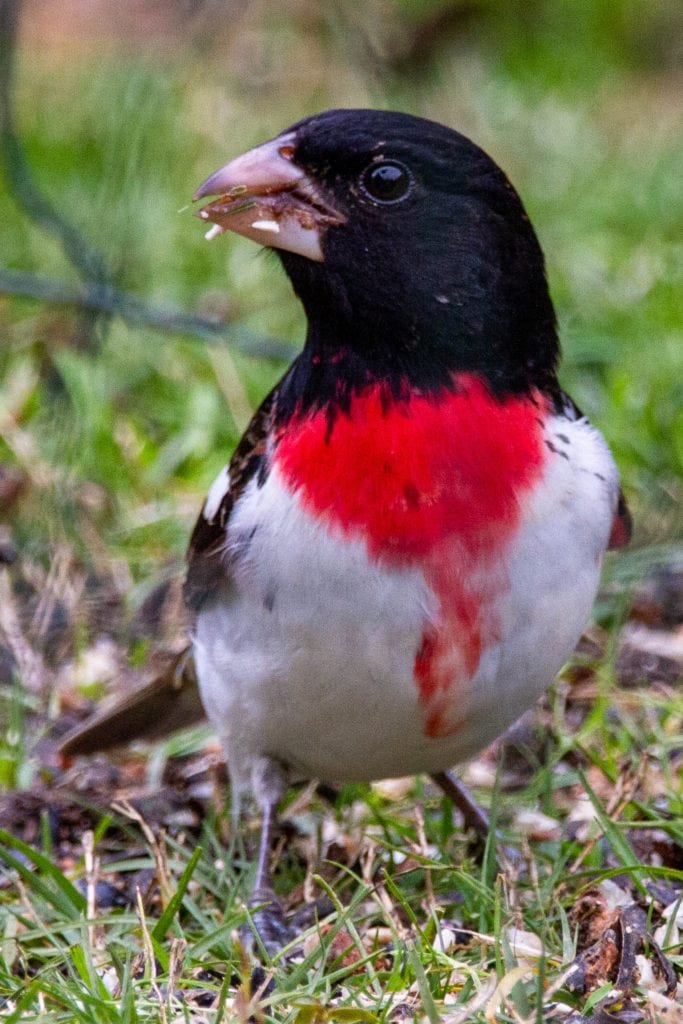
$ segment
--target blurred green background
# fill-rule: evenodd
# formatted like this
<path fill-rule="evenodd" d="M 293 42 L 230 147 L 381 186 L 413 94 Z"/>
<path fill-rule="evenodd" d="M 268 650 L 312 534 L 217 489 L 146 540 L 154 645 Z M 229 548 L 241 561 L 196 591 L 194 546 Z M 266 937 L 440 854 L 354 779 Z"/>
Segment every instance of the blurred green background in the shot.
<path fill-rule="evenodd" d="M 332 106 L 394 107 L 444 122 L 471 136 L 503 166 L 521 193 L 545 250 L 564 345 L 563 384 L 609 438 L 636 516 L 638 545 L 652 552 L 673 550 L 683 531 L 683 330 L 680 299 L 683 280 L 683 8 L 678 0 L 407 0 L 248 2 L 162 0 L 117 4 L 110 0 L 0 0 L 3 24 L 2 74 L 5 101 L 0 189 L 0 513 L 16 551 L 45 565 L 65 546 L 81 558 L 114 566 L 132 595 L 180 559 L 206 488 L 229 455 L 250 410 L 281 372 L 284 362 L 258 357 L 264 338 L 280 339 L 294 349 L 303 336 L 303 318 L 277 262 L 243 239 L 226 236 L 209 245 L 188 203 L 196 185 L 228 158 L 309 113 Z M 126 307 L 121 291 L 148 306 L 223 321 L 227 343 L 74 307 L 12 293 L 41 291 L 47 278 L 60 299 L 93 284 L 114 309 Z M 58 217 L 76 234 L 67 246 Z M 13 18 L 18 32 L 15 47 L 9 46 Z"/>

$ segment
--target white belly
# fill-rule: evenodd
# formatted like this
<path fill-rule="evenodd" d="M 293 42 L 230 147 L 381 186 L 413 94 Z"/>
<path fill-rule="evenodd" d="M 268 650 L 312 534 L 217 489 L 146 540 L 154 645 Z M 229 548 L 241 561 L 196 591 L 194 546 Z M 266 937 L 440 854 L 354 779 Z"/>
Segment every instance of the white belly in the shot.
<path fill-rule="evenodd" d="M 425 711 L 414 676 L 415 660 L 424 632 L 436 614 L 438 603 L 419 568 L 382 567 L 369 559 L 363 542 L 333 536 L 328 528 L 314 522 L 273 470 L 261 488 L 253 481 L 232 512 L 229 537 L 234 553 L 231 589 L 226 599 L 200 611 L 194 644 L 204 707 L 225 744 L 232 778 L 238 790 L 250 787 L 253 764 L 264 755 L 288 765 L 292 775 L 334 781 L 364 780 L 443 769 L 474 754 L 512 723 L 543 691 L 574 648 L 594 600 L 616 500 L 616 472 L 603 439 L 586 421 L 557 420 L 558 439 L 550 422 L 547 434 L 564 454 L 552 454 L 542 482 L 524 508 L 520 527 L 498 569 L 500 581 L 496 603 L 497 637 L 482 652 L 474 677 L 454 682 L 449 698 L 456 729 L 438 739 L 425 734 Z"/>

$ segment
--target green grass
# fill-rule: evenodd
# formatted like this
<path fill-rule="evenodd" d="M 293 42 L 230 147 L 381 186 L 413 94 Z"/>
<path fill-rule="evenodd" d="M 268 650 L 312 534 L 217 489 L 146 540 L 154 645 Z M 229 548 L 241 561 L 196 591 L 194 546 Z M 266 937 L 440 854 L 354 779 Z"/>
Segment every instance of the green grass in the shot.
<path fill-rule="evenodd" d="M 469 134 L 499 161 L 520 191 L 544 246 L 564 344 L 563 383 L 609 439 L 636 516 L 638 547 L 608 567 L 618 585 L 599 607 L 600 621 L 616 633 L 624 593 L 656 561 L 680 562 L 683 465 L 682 190 L 681 84 L 673 69 L 681 18 L 674 2 L 541 0 L 525 18 L 519 3 L 481 2 L 469 20 L 458 21 L 456 2 L 362 4 L 249 5 L 240 15 L 208 14 L 147 40 L 92 38 L 73 25 L 74 44 L 39 47 L 29 31 L 17 62 L 15 122 L 37 186 L 100 256 L 110 284 L 156 305 L 227 317 L 234 346 L 103 319 L 90 340 L 73 309 L 0 295 L 0 464 L 26 474 L 25 493 L 4 515 L 22 572 L 38 587 L 52 569 L 76 618 L 64 655 L 43 651 L 48 691 L 71 658 L 86 655 L 104 631 L 68 589 L 93 575 L 113 581 L 123 610 L 110 629 L 131 665 L 140 665 L 150 644 L 129 623 L 158 579 L 178 572 L 193 519 L 212 479 L 226 461 L 248 416 L 285 365 L 245 354 L 263 335 L 300 345 L 304 321 L 277 262 L 237 237 L 207 244 L 188 204 L 196 186 L 226 159 L 308 113 L 334 105 L 391 106 L 441 120 Z M 279 966 L 270 1015 L 287 1021 L 387 1019 L 393 1001 L 406 1001 L 431 1022 L 471 1004 L 470 1021 L 540 1021 L 540 998 L 572 959 L 577 932 L 568 915 L 583 889 L 614 872 L 598 833 L 606 835 L 621 874 L 644 886 L 656 879 L 681 884 L 680 875 L 633 848 L 634 833 L 658 829 L 680 844 L 681 801 L 676 752 L 683 711 L 672 687 L 612 692 L 613 668 L 609 653 L 595 671 L 595 704 L 577 720 L 561 689 L 545 721 L 546 747 L 520 792 L 502 792 L 496 811 L 515 842 L 514 811 L 521 803 L 563 821 L 584 791 L 596 814 L 596 834 L 573 872 L 582 844 L 565 838 L 530 843 L 530 874 L 511 885 L 473 859 L 442 801 L 421 785 L 398 804 L 354 787 L 343 792 L 333 811 L 313 799 L 296 817 L 297 838 L 279 860 L 278 885 L 284 895 L 304 883 L 307 858 L 341 902 L 321 943 L 299 966 Z M 200 837 L 178 830 L 159 843 L 180 903 L 86 914 L 74 882 L 87 876 L 84 858 L 59 868 L 45 834 L 32 851 L 7 842 L 0 852 L 13 871 L 0 894 L 0 996 L 7 1021 L 248 1020 L 247 969 L 234 935 L 245 919 L 246 870 L 226 857 L 224 819 L 207 820 Z M 11 687 L 3 690 L 0 717 L 8 728 L 0 750 L 0 788 L 29 788 L 45 776 L 34 732 L 37 712 L 55 717 L 61 698 Z M 0 180 L 1 268 L 80 282 L 59 241 L 30 219 L 6 181 Z M 613 819 L 604 813 L 607 796 L 645 755 L 658 767 L 659 793 L 638 786 Z M 335 869 L 317 858 L 320 820 L 364 846 L 360 863 L 347 852 Z M 519 972 L 508 929 L 513 925 L 538 936 L 546 954 L 529 973 Z M 469 945 L 440 951 L 434 943 L 438 922 L 451 919 L 481 937 Z M 367 963 L 363 971 L 336 961 L 331 940 L 340 930 Z M 377 924 L 394 937 L 392 955 L 369 954 L 361 942 Z M 158 865 L 148 847 L 115 868 L 122 875 Z M 192 991 L 213 990 L 214 1008 L 190 1007 Z M 592 999 L 565 994 L 559 996 L 588 1014 Z M 169 1005 L 167 991 L 184 991 L 189 1003 Z M 112 685 L 96 675 L 87 679 L 89 692 Z M 111 853 L 106 828 L 95 849 Z M 440 17 L 435 43 L 420 50 Z"/>
<path fill-rule="evenodd" d="M 560 819 L 582 787 L 595 803 L 597 818 L 588 835 L 607 837 L 585 857 L 585 841 L 548 839 L 526 846 L 527 876 L 498 876 L 472 859 L 446 805 L 419 783 L 397 801 L 349 786 L 333 811 L 310 796 L 290 820 L 296 830 L 277 867 L 278 887 L 286 894 L 303 881 L 307 863 L 313 894 L 331 896 L 336 908 L 318 934 L 313 926 L 297 962 L 270 966 L 277 984 L 266 1015 L 280 1021 L 304 1020 L 308 1005 L 317 1005 L 322 1019 L 385 1020 L 394 1004 L 413 1000 L 420 1016 L 435 1020 L 470 1005 L 468 1020 L 485 1022 L 487 1005 L 497 1021 L 534 1020 L 541 994 L 557 983 L 559 999 L 587 1012 L 593 999 L 570 994 L 561 984 L 562 973 L 574 957 L 578 925 L 571 917 L 573 905 L 585 890 L 610 877 L 621 886 L 683 882 L 682 872 L 641 862 L 632 849 L 633 820 L 681 839 L 674 779 L 662 787 L 656 812 L 628 799 L 619 820 L 610 821 L 587 779 L 609 781 L 613 772 L 624 784 L 639 758 L 617 752 L 637 746 L 664 764 L 677 711 L 660 707 L 658 720 L 647 714 L 647 697 L 641 697 L 637 726 L 593 714 L 575 737 L 549 732 L 546 759 L 523 791 L 503 794 L 497 811 L 506 823 L 521 806 L 538 807 Z M 74 882 L 96 880 L 87 858 L 87 841 L 67 873 L 55 865 L 55 852 L 44 837 L 42 850 L 1 834 L 0 857 L 19 879 L 0 901 L 0 997 L 9 999 L 3 1020 L 13 1021 L 244 1020 L 250 968 L 236 935 L 247 918 L 244 903 L 249 873 L 240 854 L 228 859 L 220 820 L 208 818 L 197 837 L 182 829 L 157 840 L 153 848 L 113 862 L 106 823 L 94 841 L 94 853 L 109 852 L 98 876 L 118 880 L 147 867 L 171 879 L 164 906 L 140 894 L 137 906 L 86 913 L 85 888 Z M 338 852 L 325 862 L 316 859 L 316 821 L 325 817 Z M 673 942 L 668 955 L 683 967 L 680 948 Z M 571 767 L 581 755 L 588 775 Z M 480 992 L 488 993 L 485 1006 L 476 1004 Z M 225 1017 L 220 1016 L 217 1005 L 225 998 Z"/>

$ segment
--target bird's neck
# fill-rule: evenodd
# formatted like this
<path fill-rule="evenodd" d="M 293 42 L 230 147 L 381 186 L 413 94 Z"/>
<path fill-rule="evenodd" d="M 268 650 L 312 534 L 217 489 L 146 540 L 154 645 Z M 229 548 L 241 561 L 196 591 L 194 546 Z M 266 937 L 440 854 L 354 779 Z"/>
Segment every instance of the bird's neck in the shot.
<path fill-rule="evenodd" d="M 285 252 L 280 259 L 307 314 L 308 328 L 305 348 L 284 381 L 283 407 L 292 413 L 296 407 L 318 409 L 328 403 L 345 405 L 361 389 L 381 383 L 387 396 L 426 395 L 443 389 L 460 374 L 477 375 L 496 398 L 542 392 L 554 397 L 560 393 L 555 370 L 559 354 L 554 312 L 540 263 L 523 288 L 517 278 L 493 291 L 470 286 L 441 295 L 416 273 L 405 288 L 392 289 L 387 282 L 360 281 Z"/>
<path fill-rule="evenodd" d="M 415 395 L 428 396 L 457 387 L 457 380 L 464 375 L 479 378 L 493 396 L 501 400 L 541 393 L 553 398 L 560 394 L 553 360 L 545 364 L 528 359 L 520 366 L 485 357 L 472 346 L 459 345 L 457 337 L 449 337 L 437 331 L 426 337 L 417 331 L 406 330 L 406 324 L 370 326 L 366 320 L 362 326 L 328 314 L 323 318 L 309 317 L 309 328 L 304 349 L 284 379 L 278 404 L 284 420 L 296 412 L 317 411 L 329 406 L 333 410 L 348 408 L 354 397 L 367 389 L 380 387 L 388 402 L 405 400 Z"/>

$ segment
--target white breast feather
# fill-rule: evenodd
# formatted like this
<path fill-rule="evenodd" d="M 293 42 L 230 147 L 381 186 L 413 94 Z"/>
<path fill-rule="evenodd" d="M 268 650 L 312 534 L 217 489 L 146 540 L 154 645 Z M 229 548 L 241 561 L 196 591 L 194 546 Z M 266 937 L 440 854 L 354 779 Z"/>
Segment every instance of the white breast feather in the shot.
<path fill-rule="evenodd" d="M 557 417 L 547 422 L 546 437 L 552 447 L 541 483 L 525 498 L 521 526 L 508 551 L 499 605 L 500 640 L 484 652 L 475 678 L 461 690 L 468 722 L 454 737 L 428 739 L 413 670 L 424 629 L 436 612 L 436 601 L 419 568 L 386 568 L 369 558 L 364 542 L 345 538 L 312 519 L 295 494 L 288 493 L 275 468 L 261 487 L 253 480 L 233 509 L 228 540 L 235 554 L 234 585 L 230 599 L 204 609 L 198 617 L 195 643 L 202 698 L 225 745 L 233 781 L 238 789 L 250 787 L 252 769 L 263 754 L 288 764 L 292 774 L 338 781 L 371 779 L 447 768 L 492 740 L 536 700 L 571 653 L 588 618 L 598 585 L 601 560 L 607 544 L 618 491 L 616 468 L 603 438 L 586 420 Z M 220 475 L 212 488 L 204 510 L 208 518 L 220 506 L 227 478 Z"/>

